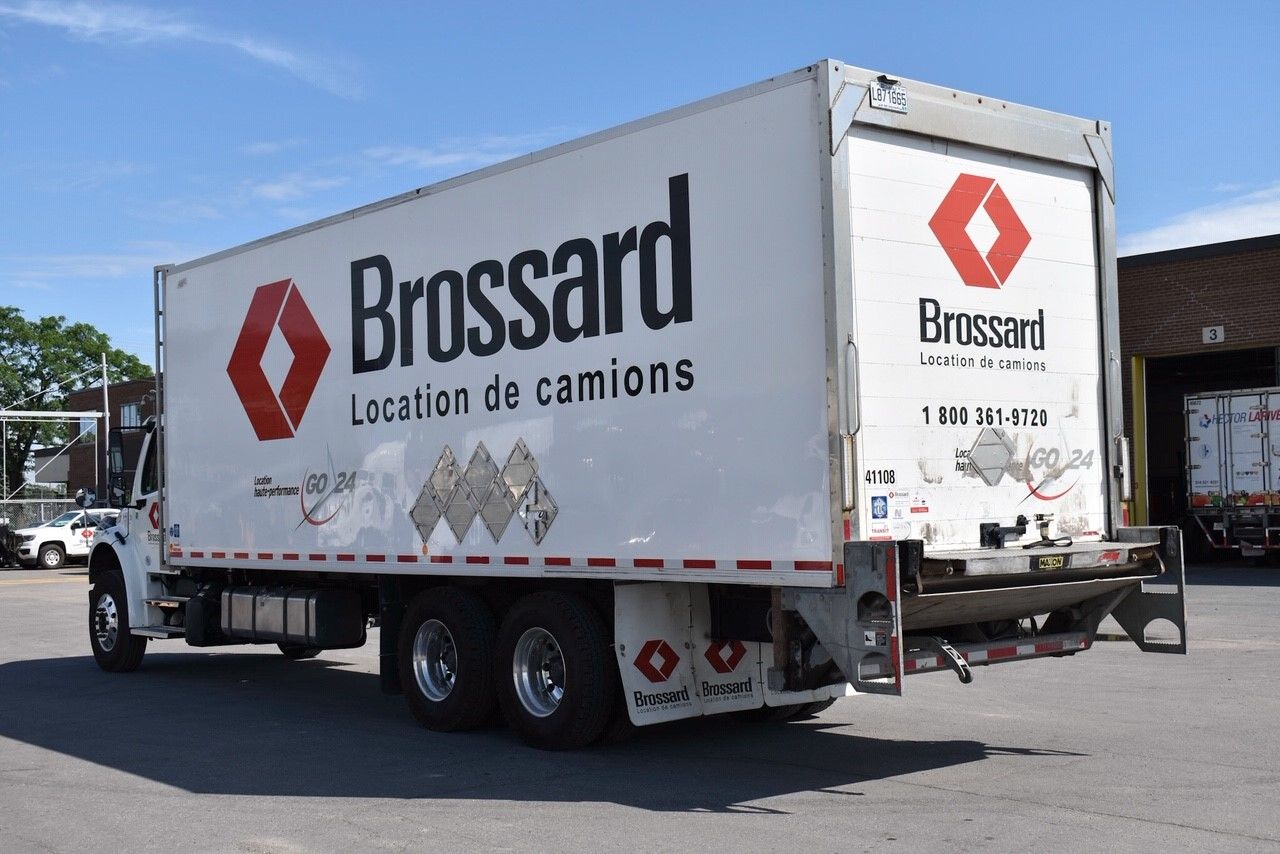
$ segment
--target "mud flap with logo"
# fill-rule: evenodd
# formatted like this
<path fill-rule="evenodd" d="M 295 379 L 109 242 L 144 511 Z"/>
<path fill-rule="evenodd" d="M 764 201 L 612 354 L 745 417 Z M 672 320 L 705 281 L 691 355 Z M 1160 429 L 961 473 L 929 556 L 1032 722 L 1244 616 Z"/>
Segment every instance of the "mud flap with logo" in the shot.
<path fill-rule="evenodd" d="M 800 614 L 857 692 L 900 695 L 902 691 L 903 658 L 900 601 L 898 585 L 898 547 L 895 542 L 847 542 L 844 549 L 844 563 L 847 581 L 845 588 L 832 590 L 788 589 L 783 591 L 783 606 Z M 862 678 L 864 666 L 868 671 L 891 674 L 883 677 Z"/>
<path fill-rule="evenodd" d="M 651 582 L 623 584 L 615 586 L 615 651 L 630 719 L 638 726 L 691 717 L 775 706 L 802 704 L 846 696 L 848 687 L 843 683 L 795 692 L 770 690 L 765 679 L 766 669 L 773 661 L 772 644 L 711 637 L 709 595 L 705 584 Z"/>
<path fill-rule="evenodd" d="M 703 714 L 702 701 L 696 689 L 692 650 L 691 593 L 689 584 L 657 582 L 615 585 L 615 651 L 630 719 L 637 726 L 697 716 Z"/>

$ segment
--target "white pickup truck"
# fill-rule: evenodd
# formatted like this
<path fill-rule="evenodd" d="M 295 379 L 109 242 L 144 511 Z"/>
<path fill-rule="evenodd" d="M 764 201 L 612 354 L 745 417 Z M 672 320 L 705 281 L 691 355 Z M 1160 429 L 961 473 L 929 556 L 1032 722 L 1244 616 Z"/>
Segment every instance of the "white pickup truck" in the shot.
<path fill-rule="evenodd" d="M 91 541 L 100 524 L 105 520 L 110 527 L 118 516 L 118 511 L 114 510 L 70 511 L 37 526 L 17 530 L 13 532 L 19 564 L 40 566 L 49 569 L 58 569 L 69 560 L 86 560 L 89 554 Z"/>

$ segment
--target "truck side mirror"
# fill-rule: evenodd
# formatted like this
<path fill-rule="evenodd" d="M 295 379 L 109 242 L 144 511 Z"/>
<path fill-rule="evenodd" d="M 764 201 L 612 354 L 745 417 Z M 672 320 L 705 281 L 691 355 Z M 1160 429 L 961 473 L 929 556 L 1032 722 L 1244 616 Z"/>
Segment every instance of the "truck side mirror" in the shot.
<path fill-rule="evenodd" d="M 134 473 L 129 471 L 114 471 L 110 474 L 109 483 L 109 503 L 111 507 L 122 509 L 130 503 L 129 489 L 127 485 L 132 483 Z"/>
<path fill-rule="evenodd" d="M 93 505 L 97 499 L 95 491 L 87 488 L 82 488 L 77 491 L 74 501 L 81 508 L 87 509 Z"/>

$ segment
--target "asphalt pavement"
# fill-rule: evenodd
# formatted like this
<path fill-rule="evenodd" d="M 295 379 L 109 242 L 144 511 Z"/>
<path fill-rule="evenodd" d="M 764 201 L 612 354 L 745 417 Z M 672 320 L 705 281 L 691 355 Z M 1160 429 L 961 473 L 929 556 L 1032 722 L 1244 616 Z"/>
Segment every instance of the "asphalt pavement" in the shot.
<path fill-rule="evenodd" d="M 528 749 L 502 728 L 450 736 L 417 727 L 401 700 L 378 692 L 376 632 L 366 647 L 291 663 L 270 646 L 196 651 L 179 641 L 153 641 L 139 672 L 119 675 L 99 672 L 88 650 L 84 569 L 0 572 L 0 850 L 7 852 L 119 851 L 250 852 L 457 850 L 588 851 L 1262 851 L 1280 846 L 1280 568 L 1217 564 L 1189 571 L 1190 655 L 1142 654 L 1128 642 L 1106 642 L 1077 657 L 978 668 L 969 687 L 947 673 L 910 677 L 903 698 L 849 697 L 811 721 L 755 725 L 715 717 L 647 729 L 623 744 L 572 753 L 549 753 Z"/>

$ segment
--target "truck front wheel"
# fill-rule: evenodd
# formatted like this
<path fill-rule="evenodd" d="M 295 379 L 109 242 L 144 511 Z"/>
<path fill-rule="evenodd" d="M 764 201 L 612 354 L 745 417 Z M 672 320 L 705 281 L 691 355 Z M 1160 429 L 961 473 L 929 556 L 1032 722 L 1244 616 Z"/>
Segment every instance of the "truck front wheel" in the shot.
<path fill-rule="evenodd" d="M 124 581 L 120 571 L 107 571 L 101 575 L 90 591 L 89 614 L 89 632 L 92 652 L 99 667 L 107 672 L 131 672 L 139 667 L 146 649 L 147 639 L 131 634 Z"/>
<path fill-rule="evenodd" d="M 454 731 L 475 728 L 491 720 L 496 712 L 492 667 L 497 629 L 495 619 L 482 599 L 470 591 L 451 587 L 428 589 L 417 596 L 405 612 L 398 641 L 400 680 L 412 713 L 423 726 L 436 731 Z"/>
<path fill-rule="evenodd" d="M 527 743 L 543 749 L 570 749 L 584 747 L 600 737 L 609 721 L 617 692 L 617 671 L 611 652 L 608 631 L 602 619 L 581 597 L 555 592 L 531 594 L 515 604 L 507 614 L 499 633 L 496 672 L 499 702 L 508 725 Z"/>

